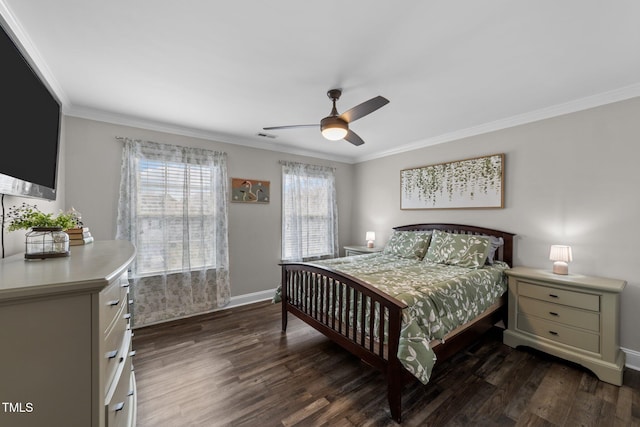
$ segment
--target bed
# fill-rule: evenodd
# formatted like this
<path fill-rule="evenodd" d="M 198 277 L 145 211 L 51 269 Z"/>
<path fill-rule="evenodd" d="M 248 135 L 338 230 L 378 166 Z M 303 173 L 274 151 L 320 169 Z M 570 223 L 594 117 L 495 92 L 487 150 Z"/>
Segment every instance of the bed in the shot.
<path fill-rule="evenodd" d="M 281 282 L 275 300 L 282 302 L 282 331 L 286 333 L 288 313 L 293 314 L 365 362 L 383 373 L 387 383 L 387 394 L 391 416 L 397 422 L 401 422 L 401 396 L 403 385 L 417 379 L 426 385 L 436 360 L 444 360 L 470 344 L 500 320 L 506 321 L 506 276 L 503 272 L 512 265 L 514 234 L 476 226 L 449 224 L 415 224 L 395 228 L 383 252 L 312 262 L 281 262 Z"/>

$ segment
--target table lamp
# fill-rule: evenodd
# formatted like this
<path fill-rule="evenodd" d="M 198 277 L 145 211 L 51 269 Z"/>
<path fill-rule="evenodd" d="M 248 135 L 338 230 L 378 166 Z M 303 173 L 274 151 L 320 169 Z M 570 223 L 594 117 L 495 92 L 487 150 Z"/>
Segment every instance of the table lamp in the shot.
<path fill-rule="evenodd" d="M 365 239 L 367 240 L 367 247 L 369 248 L 373 248 L 374 246 L 375 236 L 375 232 L 371 231 L 368 231 L 367 230 Z"/>
<path fill-rule="evenodd" d="M 570 246 L 562 245 L 552 245 L 550 252 L 550 260 L 554 261 L 553 268 L 553 273 L 557 274 L 566 275 L 568 274 L 568 262 L 572 262 L 572 252 Z"/>

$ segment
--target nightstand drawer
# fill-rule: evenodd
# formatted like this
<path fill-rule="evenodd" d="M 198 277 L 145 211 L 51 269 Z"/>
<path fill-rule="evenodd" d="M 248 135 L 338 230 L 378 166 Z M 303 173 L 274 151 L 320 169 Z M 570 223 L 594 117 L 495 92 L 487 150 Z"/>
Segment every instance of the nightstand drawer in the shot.
<path fill-rule="evenodd" d="M 599 313 L 578 309 L 522 296 L 518 298 L 518 308 L 519 312 L 529 315 L 531 315 L 562 324 L 590 330 L 596 333 L 600 331 L 600 317 Z"/>
<path fill-rule="evenodd" d="M 544 338 L 585 350 L 595 353 L 599 353 L 600 349 L 599 345 L 600 335 L 582 331 L 553 322 L 521 314 L 518 317 L 518 323 L 517 328 L 535 335 Z"/>
<path fill-rule="evenodd" d="M 600 300 L 598 295 L 572 291 L 538 285 L 522 281 L 518 281 L 518 294 L 520 295 L 554 303 L 599 312 L 600 310 Z"/>

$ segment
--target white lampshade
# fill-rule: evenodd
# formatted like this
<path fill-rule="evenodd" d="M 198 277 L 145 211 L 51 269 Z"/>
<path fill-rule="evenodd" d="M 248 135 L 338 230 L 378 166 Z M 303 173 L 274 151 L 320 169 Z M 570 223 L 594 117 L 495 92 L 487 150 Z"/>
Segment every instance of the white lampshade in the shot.
<path fill-rule="evenodd" d="M 374 246 L 375 236 L 375 232 L 371 231 L 367 231 L 366 234 L 365 238 L 367 241 L 367 245 L 369 248 L 373 248 Z"/>
<path fill-rule="evenodd" d="M 549 259 L 554 262 L 553 271 L 556 274 L 561 274 L 565 275 L 568 274 L 568 262 L 572 262 L 572 254 L 571 247 L 566 245 L 552 245 L 551 247 Z"/>

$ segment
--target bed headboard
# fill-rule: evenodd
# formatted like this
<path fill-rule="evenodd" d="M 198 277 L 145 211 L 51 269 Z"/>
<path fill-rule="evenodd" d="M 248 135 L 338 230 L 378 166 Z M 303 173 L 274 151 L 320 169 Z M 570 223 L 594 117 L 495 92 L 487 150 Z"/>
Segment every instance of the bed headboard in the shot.
<path fill-rule="evenodd" d="M 509 266 L 513 266 L 513 239 L 515 234 L 498 230 L 468 225 L 454 224 L 426 223 L 424 224 L 415 224 L 395 227 L 392 229 L 399 231 L 416 231 L 439 230 L 453 233 L 464 234 L 486 235 L 489 236 L 502 237 L 504 241 L 504 245 L 495 253 L 498 260 L 506 262 Z"/>

